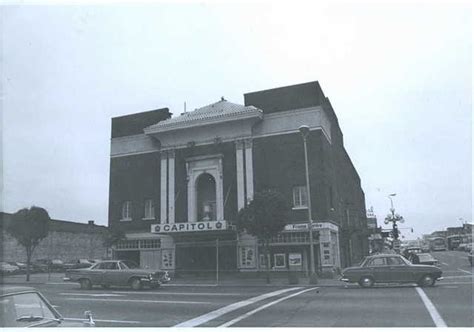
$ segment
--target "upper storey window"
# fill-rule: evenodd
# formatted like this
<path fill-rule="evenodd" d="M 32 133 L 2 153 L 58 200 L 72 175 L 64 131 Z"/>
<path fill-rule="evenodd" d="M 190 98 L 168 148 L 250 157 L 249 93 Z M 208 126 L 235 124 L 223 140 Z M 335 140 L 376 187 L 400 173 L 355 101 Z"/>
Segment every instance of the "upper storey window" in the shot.
<path fill-rule="evenodd" d="M 124 201 L 122 205 L 122 211 L 121 220 L 124 221 L 129 221 L 132 219 L 131 208 L 131 201 Z"/>
<path fill-rule="evenodd" d="M 146 199 L 145 202 L 144 219 L 155 219 L 155 208 L 153 199 Z"/>
<path fill-rule="evenodd" d="M 296 186 L 294 187 L 293 188 L 293 208 L 307 208 L 308 206 L 308 202 L 306 186 Z"/>

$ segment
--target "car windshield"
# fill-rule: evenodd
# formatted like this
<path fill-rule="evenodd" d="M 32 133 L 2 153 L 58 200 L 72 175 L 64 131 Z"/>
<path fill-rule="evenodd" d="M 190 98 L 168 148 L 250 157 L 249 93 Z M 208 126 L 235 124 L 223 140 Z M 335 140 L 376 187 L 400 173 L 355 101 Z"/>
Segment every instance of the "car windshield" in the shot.
<path fill-rule="evenodd" d="M 365 257 L 356 265 L 359 266 L 364 266 L 368 258 L 369 257 Z"/>
<path fill-rule="evenodd" d="M 429 261 L 433 260 L 433 257 L 431 255 L 427 254 L 419 254 L 418 257 L 420 261 Z"/>
<path fill-rule="evenodd" d="M 9 327 L 24 327 L 41 323 L 44 321 L 49 321 L 58 319 L 42 299 L 37 293 L 26 293 L 20 294 L 11 295 L 0 298 L 0 305 L 3 310 L 0 310 L 0 326 Z"/>
<path fill-rule="evenodd" d="M 400 260 L 401 259 L 408 265 L 412 265 L 412 264 L 409 260 L 402 256 L 400 256 Z"/>
<path fill-rule="evenodd" d="M 136 262 L 131 261 L 122 261 L 121 263 L 121 267 L 124 269 L 136 269 L 140 267 L 135 263 Z"/>

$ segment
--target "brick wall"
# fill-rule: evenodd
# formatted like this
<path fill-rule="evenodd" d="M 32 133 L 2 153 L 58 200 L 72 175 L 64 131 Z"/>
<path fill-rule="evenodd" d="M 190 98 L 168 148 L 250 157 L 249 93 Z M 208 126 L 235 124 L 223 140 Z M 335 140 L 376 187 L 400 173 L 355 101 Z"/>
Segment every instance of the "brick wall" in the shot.
<path fill-rule="evenodd" d="M 54 259 L 60 259 L 65 262 L 70 260 L 83 258 L 90 259 L 99 259 L 105 257 L 107 248 L 103 246 L 102 235 L 98 234 L 63 232 L 56 232 L 52 231 L 38 246 L 33 253 L 33 260 L 45 258 Z M 16 240 L 6 233 L 3 233 L 0 256 L 3 261 L 9 261 L 26 262 L 26 252 L 24 247 L 19 245 Z"/>

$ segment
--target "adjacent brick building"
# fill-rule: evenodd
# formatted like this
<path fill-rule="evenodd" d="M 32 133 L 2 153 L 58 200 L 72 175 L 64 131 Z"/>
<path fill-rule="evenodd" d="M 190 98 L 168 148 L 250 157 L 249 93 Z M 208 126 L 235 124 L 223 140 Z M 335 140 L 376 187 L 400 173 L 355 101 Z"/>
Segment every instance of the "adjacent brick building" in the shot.
<path fill-rule="evenodd" d="M 39 259 L 59 259 L 65 262 L 72 260 L 83 259 L 100 259 L 106 257 L 107 253 L 107 248 L 103 245 L 104 237 L 103 235 L 107 228 L 104 226 L 95 225 L 92 221 L 87 224 L 53 219 L 50 223 L 48 236 L 42 240 L 35 250 L 33 254 L 32 260 Z M 0 226 L 2 233 L 2 243 L 0 247 L 0 260 L 7 261 L 26 262 L 26 252 L 24 247 L 18 244 L 16 239 L 10 236 L 5 230 L 4 225 L 11 220 L 12 214 L 0 212 Z"/>
<path fill-rule="evenodd" d="M 343 145 L 343 137 L 335 112 L 316 81 L 297 85 L 244 94 L 245 105 L 231 103 L 223 98 L 213 104 L 173 117 L 167 108 L 112 119 L 109 212 L 109 226 L 118 225 L 127 231 L 127 238 L 115 247 L 115 256 L 135 260 L 145 265 L 173 270 L 215 270 L 217 246 L 219 249 L 219 269 L 235 271 L 257 271 L 264 268 L 266 261 L 256 240 L 252 236 L 236 233 L 235 226 L 238 211 L 253 197 L 254 192 L 266 189 L 275 189 L 284 195 L 292 207 L 286 229 L 272 242 L 271 269 L 285 271 L 289 269 L 307 271 L 309 265 L 308 212 L 303 143 L 298 127 L 309 125 L 308 150 L 316 265 L 320 271 L 330 271 L 358 260 L 368 252 L 365 200 L 359 177 Z"/>

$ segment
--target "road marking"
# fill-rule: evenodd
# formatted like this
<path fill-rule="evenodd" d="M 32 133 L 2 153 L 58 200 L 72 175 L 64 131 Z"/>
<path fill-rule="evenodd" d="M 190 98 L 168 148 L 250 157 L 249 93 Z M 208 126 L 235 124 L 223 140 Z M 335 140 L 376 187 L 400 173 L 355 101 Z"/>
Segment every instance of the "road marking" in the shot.
<path fill-rule="evenodd" d="M 472 278 L 472 275 L 460 275 L 456 276 L 446 276 L 442 278 L 444 279 L 449 279 L 464 278 Z"/>
<path fill-rule="evenodd" d="M 176 325 L 173 327 L 194 327 L 200 325 L 216 318 L 225 314 L 265 299 L 271 297 L 279 295 L 283 293 L 295 290 L 301 289 L 301 287 L 295 287 L 293 288 L 285 289 L 268 293 L 242 301 L 237 302 L 229 305 L 208 313 L 189 320 Z"/>
<path fill-rule="evenodd" d="M 315 288 L 305 289 L 296 293 L 291 294 L 287 296 L 271 302 L 264 305 L 246 313 L 238 317 L 219 326 L 217 327 L 227 327 L 233 325 L 241 320 L 242 320 L 256 313 L 269 307 L 285 300 L 301 294 L 312 290 L 318 289 L 320 287 L 313 287 Z"/>
<path fill-rule="evenodd" d="M 179 292 L 144 292 L 122 291 L 115 291 L 112 293 L 123 294 L 128 294 L 149 295 L 176 295 L 197 296 L 243 296 L 246 294 L 238 293 L 201 293 Z"/>
<path fill-rule="evenodd" d="M 458 270 L 472 275 L 472 272 L 471 272 L 458 268 Z"/>
<path fill-rule="evenodd" d="M 102 297 L 120 297 L 124 295 L 121 295 L 117 294 L 101 293 L 61 293 L 58 295 L 69 296 L 83 296 Z"/>
<path fill-rule="evenodd" d="M 416 290 L 421 298 L 433 321 L 435 323 L 436 327 L 447 327 L 446 323 L 445 322 L 437 310 L 434 305 L 423 290 L 419 287 L 416 287 Z"/>
<path fill-rule="evenodd" d="M 69 285 L 67 284 L 72 285 L 76 285 L 79 283 L 69 282 L 48 282 L 45 284 L 50 285 Z"/>
<path fill-rule="evenodd" d="M 159 287 L 216 287 L 219 285 L 215 284 L 163 284 Z"/>
<path fill-rule="evenodd" d="M 212 302 L 208 302 L 188 301 L 177 301 L 155 300 L 142 300 L 120 299 L 113 299 L 83 298 L 66 298 L 67 300 L 78 301 L 93 301 L 114 302 L 122 302 L 143 303 L 161 303 L 182 304 L 212 304 Z"/>
<path fill-rule="evenodd" d="M 138 321 L 133 321 L 115 320 L 107 320 L 95 319 L 94 317 L 94 321 L 97 322 L 117 323 L 123 323 L 134 324 L 138 324 L 142 322 Z M 65 320 L 78 321 L 82 321 L 82 322 L 86 319 L 82 318 L 65 318 Z"/>
<path fill-rule="evenodd" d="M 444 265 L 446 266 L 449 266 L 449 264 L 442 262 L 440 263 Z"/>

